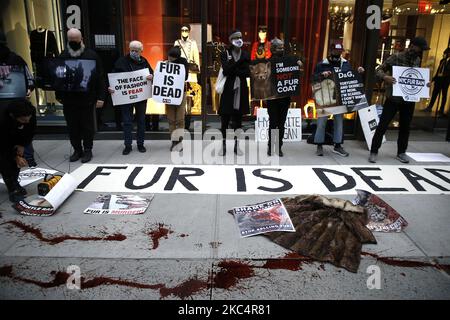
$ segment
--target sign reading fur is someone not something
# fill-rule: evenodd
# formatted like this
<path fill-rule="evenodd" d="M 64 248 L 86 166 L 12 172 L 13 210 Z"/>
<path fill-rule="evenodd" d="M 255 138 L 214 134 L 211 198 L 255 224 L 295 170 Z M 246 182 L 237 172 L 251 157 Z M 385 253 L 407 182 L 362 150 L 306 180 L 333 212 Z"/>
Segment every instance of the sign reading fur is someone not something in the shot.
<path fill-rule="evenodd" d="M 270 167 L 246 166 L 208 166 L 204 165 L 194 166 L 154 165 L 108 165 L 86 164 L 72 173 L 78 184 L 78 190 L 89 192 L 177 193 L 184 194 L 268 194 L 286 195 L 299 194 L 320 194 L 324 195 L 345 194 L 356 194 L 356 189 L 363 189 L 375 194 L 450 194 L 450 166 L 274 166 Z"/>

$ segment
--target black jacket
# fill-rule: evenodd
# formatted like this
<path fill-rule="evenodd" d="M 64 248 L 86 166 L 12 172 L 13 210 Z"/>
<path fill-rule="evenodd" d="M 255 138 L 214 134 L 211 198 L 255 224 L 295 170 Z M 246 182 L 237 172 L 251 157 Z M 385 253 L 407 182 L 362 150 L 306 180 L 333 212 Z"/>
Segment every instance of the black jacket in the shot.
<path fill-rule="evenodd" d="M 225 86 L 220 102 L 219 115 L 241 114 L 242 115 L 250 113 L 249 102 L 249 89 L 247 83 L 247 78 L 250 77 L 250 54 L 242 49 L 240 60 L 236 61 L 232 58 L 232 54 L 231 49 L 227 49 L 226 52 L 222 52 L 221 59 L 223 73 L 226 78 Z M 240 77 L 241 83 L 240 108 L 239 110 L 234 110 L 234 89 L 233 89 L 236 77 Z M 230 61 L 228 57 L 231 57 Z"/>
<path fill-rule="evenodd" d="M 65 92 L 57 91 L 56 94 L 57 99 L 62 101 L 63 104 L 69 104 L 90 105 L 94 104 L 98 100 L 105 101 L 106 95 L 106 86 L 102 62 L 100 58 L 95 51 L 90 49 L 86 48 L 80 56 L 75 58 L 71 57 L 68 51 L 64 50 L 59 57 L 62 58 L 73 59 L 92 60 L 96 60 L 96 71 L 94 76 L 90 84 L 89 92 Z"/>
<path fill-rule="evenodd" d="M 14 156 L 14 147 L 17 145 L 25 147 L 31 143 L 35 133 L 36 125 L 36 114 L 35 110 L 29 123 L 24 125 L 22 129 L 19 129 L 19 124 L 10 114 L 10 110 L 14 108 L 14 104 L 9 104 L 9 106 L 5 108 L 0 108 L 0 157 L 4 158 Z"/>

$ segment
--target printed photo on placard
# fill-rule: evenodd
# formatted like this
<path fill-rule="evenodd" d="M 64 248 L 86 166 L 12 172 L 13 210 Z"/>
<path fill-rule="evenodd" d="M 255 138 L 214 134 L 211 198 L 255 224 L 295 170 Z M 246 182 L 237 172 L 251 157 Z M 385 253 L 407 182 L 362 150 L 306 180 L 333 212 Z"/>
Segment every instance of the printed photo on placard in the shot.
<path fill-rule="evenodd" d="M 24 98 L 26 95 L 26 80 L 23 66 L 0 66 L 0 99 L 7 99 Z"/>

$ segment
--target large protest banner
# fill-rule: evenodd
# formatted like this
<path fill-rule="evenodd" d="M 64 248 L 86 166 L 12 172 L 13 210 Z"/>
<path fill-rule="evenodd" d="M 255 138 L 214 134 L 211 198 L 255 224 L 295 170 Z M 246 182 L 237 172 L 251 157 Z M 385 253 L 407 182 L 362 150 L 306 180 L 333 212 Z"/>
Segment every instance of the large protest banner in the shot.
<path fill-rule="evenodd" d="M 397 80 L 393 87 L 393 96 L 403 97 L 404 101 L 411 102 L 419 102 L 421 98 L 430 98 L 430 90 L 427 85 L 430 81 L 430 70 L 425 68 L 417 68 L 403 67 L 393 66 L 393 77 Z"/>
<path fill-rule="evenodd" d="M 112 73 L 108 74 L 110 86 L 115 91 L 112 95 L 113 106 L 129 104 L 146 100 L 151 98 L 152 87 L 151 86 L 151 82 L 146 79 L 150 72 L 148 68 L 131 72 L 117 73 Z"/>
<path fill-rule="evenodd" d="M 296 108 L 297 109 L 289 109 L 285 124 L 284 142 L 298 142 L 302 141 L 302 117 L 300 109 Z M 268 141 L 269 135 L 269 117 L 267 109 L 263 108 L 259 108 L 257 112 L 257 118 L 255 122 L 255 140 L 261 142 Z"/>
<path fill-rule="evenodd" d="M 297 63 L 298 57 L 287 56 L 285 57 L 273 58 L 268 61 L 258 62 L 250 66 L 250 72 L 252 100 L 268 100 L 291 96 L 296 96 L 300 94 L 300 67 Z"/>
<path fill-rule="evenodd" d="M 181 105 L 184 94 L 185 79 L 186 71 L 184 65 L 172 63 L 165 61 L 158 62 L 154 76 L 153 87 L 153 100 L 157 102 L 172 105 Z"/>

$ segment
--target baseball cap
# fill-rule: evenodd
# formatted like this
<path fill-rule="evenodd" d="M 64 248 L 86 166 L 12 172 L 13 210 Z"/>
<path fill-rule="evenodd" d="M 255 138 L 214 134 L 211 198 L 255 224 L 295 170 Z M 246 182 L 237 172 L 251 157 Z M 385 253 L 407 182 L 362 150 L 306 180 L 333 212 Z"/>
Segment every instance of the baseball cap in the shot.
<path fill-rule="evenodd" d="M 421 37 L 415 37 L 415 38 L 411 40 L 410 44 L 414 45 L 422 49 L 423 51 L 430 50 L 430 47 L 429 47 L 425 38 Z"/>
<path fill-rule="evenodd" d="M 330 45 L 330 50 L 332 50 L 343 51 L 344 49 L 342 45 L 343 44 L 338 43 L 334 43 Z"/>

